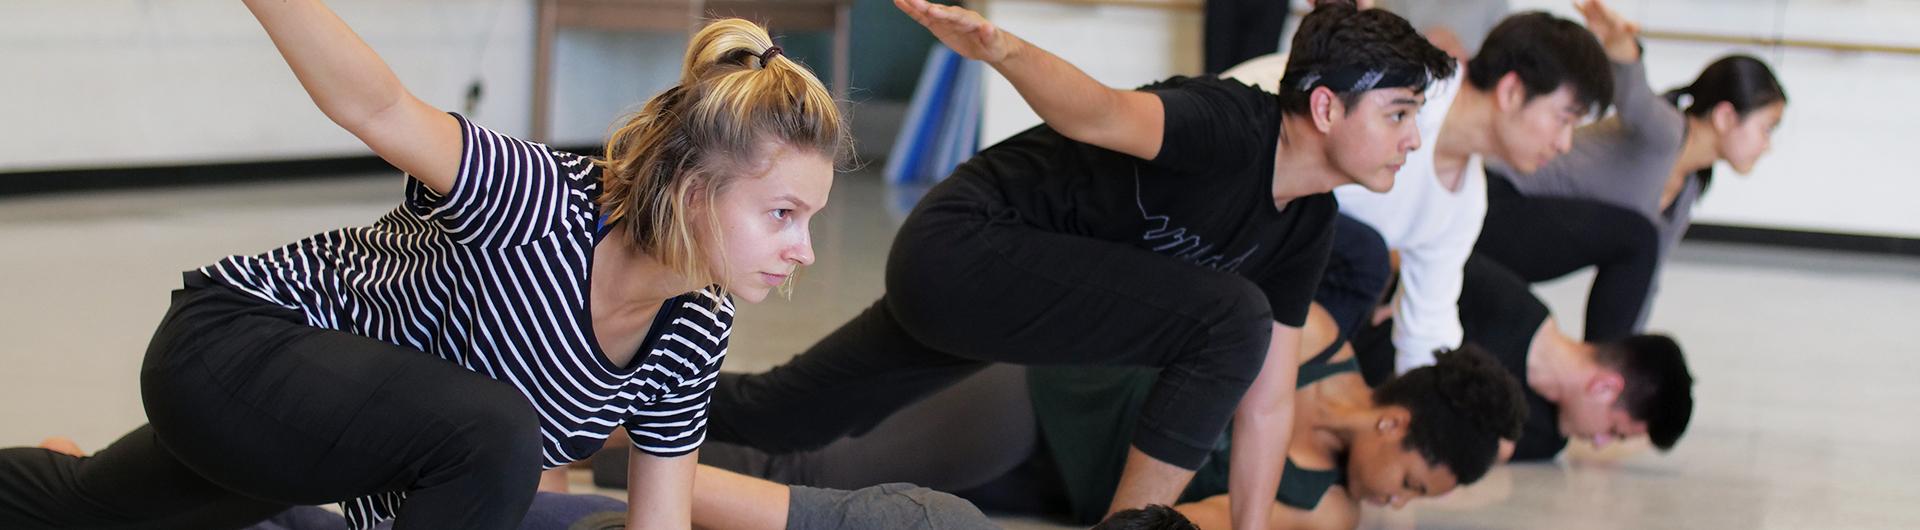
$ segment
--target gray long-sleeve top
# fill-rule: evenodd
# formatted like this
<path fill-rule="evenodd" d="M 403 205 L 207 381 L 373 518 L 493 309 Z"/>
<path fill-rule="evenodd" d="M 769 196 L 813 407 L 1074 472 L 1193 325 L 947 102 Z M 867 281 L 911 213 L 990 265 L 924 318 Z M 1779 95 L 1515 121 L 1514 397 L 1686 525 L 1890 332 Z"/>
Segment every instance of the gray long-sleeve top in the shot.
<path fill-rule="evenodd" d="M 1662 258 L 1678 243 L 1691 221 L 1691 206 L 1701 193 L 1701 179 L 1692 177 L 1664 213 L 1660 205 L 1661 196 L 1684 142 L 1686 122 L 1683 114 L 1649 86 L 1643 63 L 1613 64 L 1616 114 L 1576 130 L 1571 150 L 1532 174 L 1519 174 L 1503 164 L 1488 161 L 1489 169 L 1511 176 L 1515 188 L 1524 195 L 1592 200 L 1639 212 L 1649 219 L 1660 234 Z"/>

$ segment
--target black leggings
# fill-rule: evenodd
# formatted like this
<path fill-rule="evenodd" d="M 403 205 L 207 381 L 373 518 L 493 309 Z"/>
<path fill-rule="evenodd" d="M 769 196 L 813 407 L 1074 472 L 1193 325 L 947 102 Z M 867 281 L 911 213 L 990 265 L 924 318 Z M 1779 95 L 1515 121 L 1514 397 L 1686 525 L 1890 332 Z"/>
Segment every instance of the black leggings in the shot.
<path fill-rule="evenodd" d="M 513 388 L 425 353 L 350 334 L 306 326 L 303 315 L 213 283 L 193 272 L 185 289 L 178 291 L 147 352 L 141 375 L 142 395 L 150 422 L 91 457 L 76 458 L 33 447 L 0 450 L 0 528 L 201 529 L 242 528 L 293 506 L 337 502 L 377 492 L 404 491 L 407 495 L 394 528 L 404 530 L 435 528 L 516 529 L 533 496 L 541 464 L 538 425 L 529 403 Z"/>
<path fill-rule="evenodd" d="M 1592 265 L 1597 269 L 1587 302 L 1584 339 L 1591 342 L 1619 340 L 1638 332 L 1659 260 L 1658 234 L 1650 221 L 1636 212 L 1592 201 L 1522 196 L 1505 177 L 1488 176 L 1488 212 L 1474 253 L 1495 261 L 1530 283 L 1548 281 Z"/>
<path fill-rule="evenodd" d="M 1035 229 L 969 182 L 952 178 L 934 189 L 907 219 L 896 238 L 887 267 L 887 294 L 858 316 L 786 364 L 759 375 L 725 375 L 712 400 L 710 439 L 778 453 L 814 449 L 845 436 L 864 434 L 895 411 L 992 363 L 1137 365 L 1167 368 L 1152 390 L 1132 444 L 1150 456 L 1187 469 L 1198 468 L 1259 371 L 1271 338 L 1273 314 L 1262 291 L 1243 277 L 1199 267 L 1127 245 Z"/>

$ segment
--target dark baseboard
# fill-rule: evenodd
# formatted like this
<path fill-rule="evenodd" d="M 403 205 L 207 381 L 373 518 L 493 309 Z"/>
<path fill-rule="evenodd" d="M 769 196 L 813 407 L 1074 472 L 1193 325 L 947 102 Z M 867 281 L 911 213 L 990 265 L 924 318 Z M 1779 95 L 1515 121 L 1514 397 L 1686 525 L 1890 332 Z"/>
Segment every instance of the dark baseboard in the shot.
<path fill-rule="evenodd" d="M 76 192 L 182 187 L 232 183 L 269 182 L 347 177 L 384 172 L 398 173 L 397 169 L 375 155 L 285 160 L 92 169 L 72 169 L 0 173 L 0 197 L 6 198 Z M 598 154 L 602 146 L 559 147 L 571 153 Z"/>
<path fill-rule="evenodd" d="M 1920 239 L 1885 236 L 1873 236 L 1705 224 L 1692 224 L 1684 237 L 1691 240 L 1738 243 L 1809 249 L 1920 257 Z"/>
<path fill-rule="evenodd" d="M 398 172 L 378 156 L 364 156 L 270 161 L 94 169 L 58 170 L 0 173 L 0 197 L 17 197 L 78 192 L 183 187 L 233 183 L 282 181 L 363 175 L 375 172 Z"/>
<path fill-rule="evenodd" d="M 58 170 L 0 173 L 0 198 L 76 192 L 193 186 L 214 184 L 332 178 L 398 171 L 383 160 L 370 155 L 363 156 L 227 163 L 97 169 Z M 1703 224 L 1693 224 L 1685 237 L 1694 240 L 1920 257 L 1920 239 L 1885 236 L 1874 236 Z M 565 151 L 598 155 L 601 145 L 560 147 Z"/>

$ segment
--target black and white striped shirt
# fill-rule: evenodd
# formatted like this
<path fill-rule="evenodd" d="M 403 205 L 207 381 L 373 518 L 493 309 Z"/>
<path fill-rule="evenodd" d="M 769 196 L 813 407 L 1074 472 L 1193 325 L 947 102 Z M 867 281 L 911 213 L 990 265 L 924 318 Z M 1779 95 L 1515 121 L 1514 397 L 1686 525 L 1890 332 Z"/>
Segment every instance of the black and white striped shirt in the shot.
<path fill-rule="evenodd" d="M 632 364 L 617 367 L 601 352 L 592 330 L 588 275 L 598 231 L 599 168 L 586 158 L 492 132 L 455 115 L 463 130 L 463 154 L 454 188 L 444 197 L 409 178 L 405 203 L 369 226 L 330 231 L 257 256 L 232 256 L 201 270 L 216 281 L 305 314 L 311 326 L 348 332 L 427 352 L 516 387 L 532 403 L 540 419 L 545 467 L 556 467 L 594 454 L 615 426 L 625 426 L 638 450 L 650 455 L 675 456 L 693 452 L 705 437 L 709 396 L 726 351 L 734 310 L 731 300 L 709 289 L 669 299 Z M 405 494 L 388 492 L 343 503 L 352 528 L 366 528 L 397 513 Z"/>

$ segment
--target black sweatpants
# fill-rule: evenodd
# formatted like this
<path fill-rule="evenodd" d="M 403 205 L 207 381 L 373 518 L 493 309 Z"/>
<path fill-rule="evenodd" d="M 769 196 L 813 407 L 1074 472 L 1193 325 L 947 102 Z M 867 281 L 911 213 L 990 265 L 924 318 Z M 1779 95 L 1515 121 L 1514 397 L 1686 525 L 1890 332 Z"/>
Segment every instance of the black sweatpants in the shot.
<path fill-rule="evenodd" d="M 395 529 L 516 529 L 533 496 L 541 466 L 538 425 L 530 404 L 513 388 L 426 353 L 351 334 L 306 326 L 303 315 L 214 283 L 198 273 L 189 273 L 186 288 L 176 292 L 147 352 L 141 374 L 142 396 L 150 422 L 90 457 L 76 458 L 33 447 L 0 450 L 0 528 L 196 529 L 242 528 L 296 505 L 327 504 L 378 492 L 403 491 L 407 493 Z"/>
<path fill-rule="evenodd" d="M 778 453 L 815 449 L 840 438 L 866 432 L 895 411 L 994 362 L 1025 364 L 1139 365 L 1165 368 L 1139 421 L 1133 445 L 1157 459 L 1189 469 L 1198 468 L 1261 368 L 1274 323 L 1266 297 L 1251 281 L 1123 244 L 1035 229 L 970 181 L 950 180 L 933 189 L 909 217 L 895 239 L 887 267 L 887 293 L 864 312 L 786 364 L 759 375 L 723 375 L 712 402 L 710 439 Z"/>
<path fill-rule="evenodd" d="M 1592 201 L 1522 196 L 1506 178 L 1488 175 L 1488 212 L 1474 253 L 1491 259 L 1533 284 L 1554 279 L 1592 265 L 1597 270 L 1588 296 L 1584 337 L 1588 341 L 1613 341 L 1638 333 L 1644 305 L 1648 303 L 1659 258 L 1659 239 L 1652 222 L 1636 212 Z"/>

